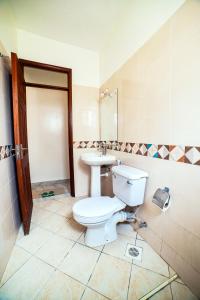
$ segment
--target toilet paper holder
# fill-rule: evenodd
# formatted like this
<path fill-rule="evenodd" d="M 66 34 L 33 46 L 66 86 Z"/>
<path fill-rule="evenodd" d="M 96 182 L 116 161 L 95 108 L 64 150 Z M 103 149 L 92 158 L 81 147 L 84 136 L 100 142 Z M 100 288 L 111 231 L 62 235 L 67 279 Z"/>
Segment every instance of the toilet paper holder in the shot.
<path fill-rule="evenodd" d="M 167 187 L 163 188 L 165 189 L 158 188 L 155 193 L 154 193 L 152 202 L 159 207 L 162 211 L 166 211 L 169 207 L 171 203 L 170 193 L 169 192 L 169 188 Z"/>

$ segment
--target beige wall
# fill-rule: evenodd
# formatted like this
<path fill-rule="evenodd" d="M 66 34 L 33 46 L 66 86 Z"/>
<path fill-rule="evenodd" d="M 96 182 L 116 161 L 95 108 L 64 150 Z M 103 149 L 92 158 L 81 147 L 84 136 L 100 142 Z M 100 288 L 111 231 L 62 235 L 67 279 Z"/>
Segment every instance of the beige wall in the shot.
<path fill-rule="evenodd" d="M 27 96 L 27 119 L 28 133 L 29 153 L 31 180 L 31 182 L 39 182 L 64 179 L 69 178 L 69 165 L 68 142 L 68 125 L 67 113 L 68 109 L 67 104 L 67 92 L 54 90 L 33 88 L 28 87 L 26 90 Z"/>
<path fill-rule="evenodd" d="M 72 93 L 73 103 L 73 141 L 88 141 L 99 140 L 99 89 L 97 88 L 74 85 Z M 89 191 L 90 173 L 90 168 L 82 163 L 80 159 L 80 156 L 83 152 L 89 150 L 82 149 L 78 149 L 74 148 L 74 166 L 75 186 L 75 190 L 76 196 L 84 196 L 88 195 Z"/>
<path fill-rule="evenodd" d="M 196 0 L 189 0 L 177 12 L 134 56 L 129 59 L 125 65 L 110 78 L 102 88 L 119 89 L 119 141 L 145 143 L 185 145 L 200 145 L 200 123 L 199 119 L 200 105 L 200 61 L 199 57 L 200 49 L 200 2 Z M 146 192 L 145 203 L 140 210 L 140 214 L 148 223 L 148 228 L 140 231 L 142 235 L 153 247 L 178 273 L 196 294 L 200 296 L 200 206 L 199 202 L 200 188 L 200 167 L 186 164 L 119 152 L 115 152 L 116 156 L 123 162 L 145 170 L 149 173 L 149 177 Z M 169 210 L 162 214 L 152 202 L 152 196 L 156 189 L 167 185 L 171 190 L 172 204 Z"/>

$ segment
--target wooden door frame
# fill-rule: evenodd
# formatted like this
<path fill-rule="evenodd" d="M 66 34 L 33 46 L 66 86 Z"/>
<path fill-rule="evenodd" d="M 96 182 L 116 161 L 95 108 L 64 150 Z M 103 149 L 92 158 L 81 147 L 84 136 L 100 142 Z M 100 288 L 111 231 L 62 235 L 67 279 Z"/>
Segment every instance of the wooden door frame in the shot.
<path fill-rule="evenodd" d="M 24 71 L 24 67 L 29 67 L 39 69 L 56 72 L 62 73 L 66 74 L 67 78 L 68 85 L 66 88 L 57 86 L 43 84 L 24 82 L 25 86 L 50 89 L 67 91 L 68 97 L 68 136 L 69 152 L 69 156 L 70 178 L 70 188 L 71 196 L 75 196 L 74 172 L 73 151 L 73 130 L 72 109 L 72 69 L 53 65 L 23 59 L 19 59 L 19 61 Z"/>

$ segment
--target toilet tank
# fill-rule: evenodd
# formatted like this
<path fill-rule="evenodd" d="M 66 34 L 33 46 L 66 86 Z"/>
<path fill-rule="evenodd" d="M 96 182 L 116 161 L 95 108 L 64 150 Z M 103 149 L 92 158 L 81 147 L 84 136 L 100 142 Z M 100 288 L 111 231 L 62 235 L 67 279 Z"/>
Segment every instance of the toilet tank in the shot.
<path fill-rule="evenodd" d="M 118 198 L 129 206 L 135 206 L 143 204 L 144 200 L 144 197 L 146 181 L 148 174 L 142 170 L 134 168 L 129 166 L 123 165 L 118 165 L 120 166 L 115 166 L 112 168 L 113 188 L 114 195 L 118 197 Z"/>

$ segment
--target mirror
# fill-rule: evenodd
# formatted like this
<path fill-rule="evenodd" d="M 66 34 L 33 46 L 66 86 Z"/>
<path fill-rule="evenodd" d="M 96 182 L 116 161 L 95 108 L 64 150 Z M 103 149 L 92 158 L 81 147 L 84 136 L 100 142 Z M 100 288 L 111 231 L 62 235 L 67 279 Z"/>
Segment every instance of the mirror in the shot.
<path fill-rule="evenodd" d="M 118 90 L 116 89 L 110 91 L 110 90 L 107 89 L 100 93 L 100 139 L 103 141 L 117 141 L 118 137 Z"/>

